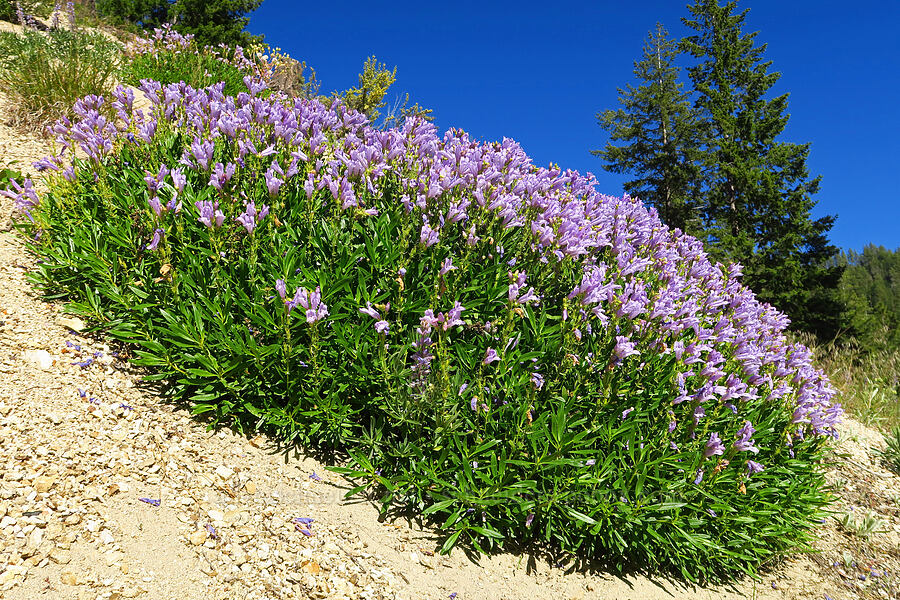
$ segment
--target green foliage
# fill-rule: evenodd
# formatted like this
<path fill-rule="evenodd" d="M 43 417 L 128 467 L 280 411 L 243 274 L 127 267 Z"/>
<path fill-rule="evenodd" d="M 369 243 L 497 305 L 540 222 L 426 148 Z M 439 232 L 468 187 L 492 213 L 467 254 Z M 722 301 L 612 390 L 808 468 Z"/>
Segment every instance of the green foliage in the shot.
<path fill-rule="evenodd" d="M 866 349 L 871 351 L 900 349 L 900 248 L 894 251 L 868 244 L 861 254 L 854 251 L 842 252 L 835 262 L 845 268 L 839 286 L 840 297 L 846 308 L 843 318 L 844 326 L 855 335 Z"/>
<path fill-rule="evenodd" d="M 840 275 L 840 269 L 825 264 L 837 251 L 825 238 L 835 219 L 829 216 L 813 220 L 810 215 L 820 178 L 809 179 L 806 163 L 810 145 L 777 141 L 786 126 L 788 93 L 769 99 L 769 93 L 781 74 L 768 71 L 772 61 L 764 62 L 765 45 L 755 46 L 756 33 L 743 33 L 747 9 L 737 14 L 734 0 L 721 5 L 717 0 L 698 0 L 688 8 L 692 17 L 682 21 L 696 32 L 682 40 L 685 51 L 699 62 L 687 69 L 696 94 L 696 106 L 702 113 L 706 145 L 700 160 L 704 174 L 701 200 L 708 251 L 721 260 L 739 261 L 744 267 L 745 283 L 761 298 L 788 313 L 797 329 L 812 331 L 826 338 L 837 332 L 840 309 L 833 292 Z"/>
<path fill-rule="evenodd" d="M 10 182 L 14 180 L 18 182 L 23 180 L 22 173 L 13 168 L 15 161 L 7 163 L 5 167 L 0 168 L 0 189 L 6 189 L 10 187 Z"/>
<path fill-rule="evenodd" d="M 63 114 L 70 114 L 71 108 L 77 99 L 90 94 L 103 94 L 108 90 L 115 76 L 120 58 L 120 47 L 100 34 L 57 29 L 44 34 L 27 29 L 22 36 L 6 32 L 0 33 L 0 88 L 12 99 L 16 117 L 24 124 L 41 125 Z"/>
<path fill-rule="evenodd" d="M 122 81 L 137 87 L 141 79 L 151 79 L 164 84 L 177 83 L 183 81 L 193 87 L 201 88 L 221 82 L 225 84 L 223 93 L 232 96 L 248 90 L 242 79 L 247 74 L 212 51 L 203 51 L 196 49 L 192 51 L 175 52 L 171 51 L 161 51 L 154 54 L 140 54 L 128 59 L 122 69 Z"/>
<path fill-rule="evenodd" d="M 863 538 L 867 538 L 874 533 L 883 533 L 887 531 L 886 527 L 887 523 L 878 517 L 877 513 L 866 511 L 865 514 L 858 514 L 854 512 L 845 513 L 838 521 L 846 531 Z"/>
<path fill-rule="evenodd" d="M 168 0 L 96 0 L 95 5 L 98 14 L 102 16 L 107 20 L 116 24 L 123 23 L 128 23 L 144 29 L 152 29 L 161 26 L 169 20 L 169 4 Z"/>
<path fill-rule="evenodd" d="M 223 44 L 230 46 L 237 45 L 245 45 L 261 40 L 261 36 L 253 36 L 243 30 L 250 21 L 246 14 L 255 11 L 261 4 L 263 0 L 174 0 L 169 12 L 170 20 L 178 32 L 185 34 L 192 34 L 201 46 L 207 45 L 216 46 Z"/>
<path fill-rule="evenodd" d="M 900 473 L 900 426 L 895 426 L 890 432 L 883 437 L 886 445 L 885 450 L 878 452 L 881 457 L 895 473 Z"/>
<path fill-rule="evenodd" d="M 599 124 L 610 133 L 610 141 L 603 150 L 591 151 L 606 162 L 604 168 L 610 172 L 634 174 L 638 177 L 625 183 L 625 191 L 657 209 L 661 219 L 671 227 L 696 235 L 702 232 L 702 223 L 698 213 L 701 173 L 697 159 L 701 140 L 699 119 L 678 79 L 678 70 L 674 63 L 678 44 L 668 38 L 667 31 L 658 22 L 656 32 L 649 35 L 644 47 L 642 60 L 635 63 L 634 75 L 642 85 L 618 90 L 621 108 L 597 113 Z"/>
<path fill-rule="evenodd" d="M 97 0 L 96 6 L 97 12 L 109 20 L 127 22 L 147 30 L 157 28 L 166 23 L 172 23 L 175 30 L 183 34 L 193 34 L 200 46 L 216 46 L 223 44 L 228 46 L 245 45 L 261 40 L 261 36 L 254 36 L 243 30 L 249 22 L 247 14 L 257 9 L 263 0 Z"/>
<path fill-rule="evenodd" d="M 363 71 L 359 76 L 359 86 L 345 91 L 341 95 L 347 106 L 364 114 L 374 123 L 380 115 L 379 110 L 387 105 L 384 99 L 389 89 L 396 79 L 396 66 L 392 71 L 387 68 L 386 64 L 381 63 L 373 56 L 366 60 Z"/>
<path fill-rule="evenodd" d="M 34 15 L 42 15 L 47 13 L 47 2 L 42 0 L 20 0 L 19 3 L 24 13 Z M 12 22 L 18 24 L 18 19 L 15 0 L 0 0 L 0 20 Z"/>

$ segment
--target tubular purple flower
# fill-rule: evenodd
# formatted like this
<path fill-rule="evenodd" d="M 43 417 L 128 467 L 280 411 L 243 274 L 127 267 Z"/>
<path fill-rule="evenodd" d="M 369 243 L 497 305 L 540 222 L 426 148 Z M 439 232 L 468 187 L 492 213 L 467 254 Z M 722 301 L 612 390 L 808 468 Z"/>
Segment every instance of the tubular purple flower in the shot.
<path fill-rule="evenodd" d="M 378 320 L 382 319 L 380 313 L 372 306 L 371 302 L 367 302 L 365 308 L 360 308 L 359 312 L 367 315 L 374 319 Z"/>
<path fill-rule="evenodd" d="M 181 167 L 176 167 L 171 170 L 170 174 L 175 188 L 179 194 L 182 193 L 186 184 L 186 177 Z"/>
<path fill-rule="evenodd" d="M 308 294 L 308 300 L 303 305 L 306 310 L 305 316 L 309 324 L 313 324 L 323 319 L 329 314 L 328 311 L 327 305 L 321 301 L 321 292 L 320 287 L 317 287 L 312 293 Z"/>
<path fill-rule="evenodd" d="M 716 432 L 712 432 L 706 444 L 706 447 L 704 451 L 704 458 L 708 458 L 714 455 L 723 455 L 725 448 L 719 436 Z"/>
<path fill-rule="evenodd" d="M 750 475 L 762 472 L 764 470 L 764 466 L 757 462 L 748 459 L 747 464 L 748 475 Z"/>
<path fill-rule="evenodd" d="M 420 241 L 426 248 L 431 246 L 438 242 L 439 236 L 438 232 L 430 227 L 427 222 L 422 225 L 420 236 Z"/>
<path fill-rule="evenodd" d="M 275 288 L 281 299 L 284 300 L 287 294 L 286 283 L 284 279 L 278 279 L 275 284 Z"/>
<path fill-rule="evenodd" d="M 464 321 L 462 321 L 461 316 L 462 311 L 465 310 L 461 303 L 457 301 L 444 318 L 443 321 L 443 330 L 446 331 L 455 326 L 460 325 L 464 325 Z"/>
<path fill-rule="evenodd" d="M 634 411 L 634 407 L 630 407 L 630 408 L 624 410 L 621 414 L 621 419 L 624 420 L 627 418 L 630 413 Z"/>
<path fill-rule="evenodd" d="M 232 178 L 236 171 L 236 167 L 234 163 L 229 163 L 227 166 L 218 161 L 214 166 L 210 179 L 209 184 L 221 192 L 226 183 Z"/>
<path fill-rule="evenodd" d="M 152 211 L 153 211 L 157 218 L 161 218 L 164 208 L 161 204 L 158 198 L 155 195 L 148 198 L 148 203 Z"/>
<path fill-rule="evenodd" d="M 458 268 L 454 266 L 452 262 L 452 258 L 448 256 L 443 262 L 440 270 L 438 275 L 442 276 L 449 272 L 449 271 L 456 270 Z"/>
<path fill-rule="evenodd" d="M 636 348 L 635 344 L 625 336 L 616 336 L 616 344 L 614 348 L 614 354 L 617 360 L 621 361 L 630 356 L 639 355 L 640 353 Z"/>
<path fill-rule="evenodd" d="M 484 358 L 482 362 L 484 365 L 488 365 L 492 363 L 492 362 L 496 362 L 501 360 L 496 351 L 492 348 L 488 348 L 485 354 Z"/>
<path fill-rule="evenodd" d="M 737 439 L 734 444 L 734 448 L 738 451 L 749 451 L 755 453 L 759 453 L 759 448 L 755 446 L 754 442 L 751 438 L 755 431 L 750 421 L 745 421 L 744 425 L 737 433 Z"/>
<path fill-rule="evenodd" d="M 248 233 L 253 233 L 253 230 L 256 229 L 256 224 L 260 222 L 265 215 L 256 212 L 256 205 L 252 200 L 244 205 L 244 212 L 233 219 L 245 227 Z M 269 212 L 269 206 L 263 205 L 267 215 Z"/>
<path fill-rule="evenodd" d="M 284 180 L 277 178 L 275 168 L 278 165 L 276 160 L 265 173 L 264 176 L 269 195 L 272 197 L 276 196 L 281 187 L 284 183 Z"/>
<path fill-rule="evenodd" d="M 376 322 L 374 326 L 376 331 L 380 334 L 387 334 L 389 330 L 389 322 L 382 320 Z"/>
<path fill-rule="evenodd" d="M 164 233 L 164 229 L 156 228 L 151 241 L 146 247 L 147 250 L 156 250 L 159 244 Z"/>
<path fill-rule="evenodd" d="M 195 206 L 200 214 L 198 221 L 209 228 L 216 227 L 221 227 L 224 221 L 224 214 L 218 208 L 218 202 L 210 201 L 196 201 Z"/>
<path fill-rule="evenodd" d="M 536 390 L 541 390 L 545 382 L 544 378 L 540 373 L 534 372 L 531 376 L 531 381 L 534 386 Z"/>

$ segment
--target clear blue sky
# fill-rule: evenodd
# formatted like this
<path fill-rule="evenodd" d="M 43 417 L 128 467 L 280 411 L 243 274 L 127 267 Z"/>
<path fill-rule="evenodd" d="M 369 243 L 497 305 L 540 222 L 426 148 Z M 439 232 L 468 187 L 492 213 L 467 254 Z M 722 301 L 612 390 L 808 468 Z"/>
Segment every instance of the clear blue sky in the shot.
<path fill-rule="evenodd" d="M 539 166 L 554 162 L 563 167 L 596 174 L 601 192 L 621 195 L 623 177 L 605 172 L 590 150 L 602 147 L 608 139 L 594 118 L 598 111 L 617 106 L 617 88 L 633 81 L 632 69 L 648 31 L 660 20 L 675 38 L 687 33 L 679 20 L 687 14 L 686 0 L 551 2 L 396 1 L 391 3 L 344 1 L 311 2 L 266 0 L 253 15 L 248 29 L 316 69 L 324 93 L 354 86 L 365 59 L 372 55 L 398 70 L 391 98 L 409 92 L 411 101 L 433 110 L 440 131 L 456 126 L 487 142 L 507 137 L 517 140 Z M 740 0 L 738 8 L 750 8 L 746 29 L 760 32 L 756 40 L 769 44 L 766 56 L 783 75 L 773 92 L 790 92 L 790 122 L 781 140 L 799 143 L 811 142 L 810 172 L 824 176 L 814 215 L 835 214 L 839 217 L 829 236 L 838 247 L 858 249 L 868 243 L 900 248 L 900 1 L 856 0 L 850 4 L 833 0 Z"/>

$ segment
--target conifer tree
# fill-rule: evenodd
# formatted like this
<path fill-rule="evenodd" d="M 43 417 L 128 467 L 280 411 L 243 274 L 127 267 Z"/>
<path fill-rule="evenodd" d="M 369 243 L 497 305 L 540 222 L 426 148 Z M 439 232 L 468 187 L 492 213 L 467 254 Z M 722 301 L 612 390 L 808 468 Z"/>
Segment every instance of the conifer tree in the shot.
<path fill-rule="evenodd" d="M 705 143 L 700 158 L 703 175 L 702 203 L 708 249 L 715 258 L 743 263 L 746 283 L 761 298 L 787 313 L 796 328 L 810 330 L 827 337 L 837 329 L 840 310 L 835 291 L 841 268 L 825 264 L 838 250 L 828 243 L 826 235 L 834 223 L 832 215 L 813 220 L 810 213 L 816 203 L 812 197 L 819 188 L 820 177 L 810 178 L 806 163 L 810 145 L 778 141 L 788 121 L 788 93 L 772 97 L 770 91 L 781 75 L 768 70 L 772 63 L 763 59 L 766 45 L 755 45 L 756 34 L 742 31 L 748 9 L 735 14 L 736 1 L 697 0 L 688 7 L 691 16 L 682 21 L 695 32 L 682 41 L 683 49 L 698 61 L 687 70 L 696 94 L 695 104 L 705 124 Z"/>
<path fill-rule="evenodd" d="M 634 74 L 641 85 L 618 89 L 621 107 L 617 110 L 607 110 L 597 114 L 599 124 L 610 133 L 610 142 L 601 150 L 591 151 L 606 162 L 603 168 L 610 172 L 634 174 L 637 178 L 623 184 L 627 193 L 656 208 L 662 220 L 670 226 L 695 234 L 699 234 L 696 201 L 700 175 L 696 160 L 700 131 L 694 111 L 680 81 L 678 68 L 673 64 L 678 52 L 678 43 L 670 39 L 664 27 L 657 22 L 656 32 L 649 32 L 644 45 L 642 59 L 634 63 Z"/>

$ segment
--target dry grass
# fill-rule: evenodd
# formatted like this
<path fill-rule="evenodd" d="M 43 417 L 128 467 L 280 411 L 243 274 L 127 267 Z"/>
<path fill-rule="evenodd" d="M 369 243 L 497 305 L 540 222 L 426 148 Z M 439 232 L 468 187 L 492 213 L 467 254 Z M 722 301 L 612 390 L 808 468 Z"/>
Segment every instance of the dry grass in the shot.
<path fill-rule="evenodd" d="M 810 338 L 801 336 L 801 341 L 814 349 L 817 364 L 827 373 L 832 383 L 839 391 L 839 401 L 850 415 L 866 425 L 886 432 L 900 426 L 900 349 L 884 349 L 866 352 L 854 339 L 836 341 L 817 346 Z"/>

